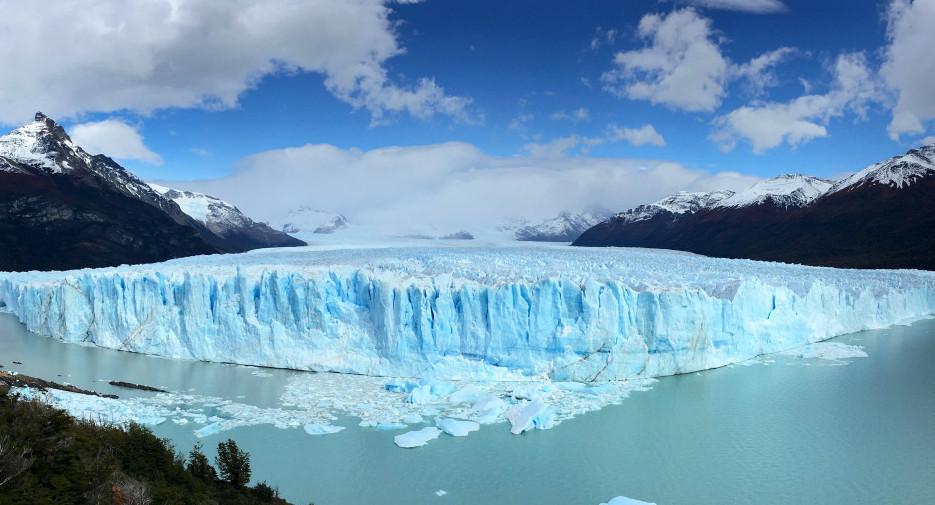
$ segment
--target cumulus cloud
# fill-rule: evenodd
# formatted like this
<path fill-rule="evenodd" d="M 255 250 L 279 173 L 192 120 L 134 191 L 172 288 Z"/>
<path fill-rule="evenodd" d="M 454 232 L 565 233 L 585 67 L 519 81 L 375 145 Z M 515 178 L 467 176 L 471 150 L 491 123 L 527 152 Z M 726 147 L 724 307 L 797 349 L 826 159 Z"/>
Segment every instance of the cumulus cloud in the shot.
<path fill-rule="evenodd" d="M 163 181 L 167 186 L 205 192 L 230 201 L 253 218 L 278 223 L 288 221 L 288 212 L 305 206 L 344 214 L 352 222 L 369 226 L 389 234 L 422 233 L 433 234 L 465 229 L 473 232 L 490 230 L 508 220 L 523 219 L 534 221 L 551 218 L 563 210 L 577 211 L 594 204 L 618 211 L 655 200 L 679 190 L 702 191 L 745 188 L 758 179 L 732 172 L 714 173 L 690 169 L 671 162 L 651 160 L 576 158 L 490 157 L 473 145 L 455 142 L 436 145 L 386 148 L 364 151 L 321 144 L 263 152 L 244 159 L 240 171 L 221 179 L 198 181 Z"/>
<path fill-rule="evenodd" d="M 787 10 L 785 5 L 780 0 L 689 0 L 689 3 L 708 8 L 715 9 L 732 10 L 758 14 L 768 14 L 782 12 Z"/>
<path fill-rule="evenodd" d="M 754 153 L 758 154 L 784 143 L 794 146 L 828 134 L 826 126 L 830 119 L 850 112 L 862 117 L 873 103 L 881 99 L 882 93 L 877 77 L 869 68 L 865 56 L 861 53 L 851 53 L 838 56 L 833 71 L 834 78 L 831 88 L 827 93 L 804 95 L 786 103 L 772 102 L 743 106 L 713 120 L 715 130 L 710 138 L 725 152 L 731 151 L 741 139 L 750 141 Z"/>
<path fill-rule="evenodd" d="M 728 62 L 722 55 L 720 49 L 713 39 L 710 20 L 702 17 L 692 8 L 672 12 L 666 15 L 648 14 L 641 19 L 638 29 L 638 36 L 647 42 L 646 48 L 616 53 L 614 60 L 615 68 L 604 73 L 601 78 L 605 85 L 605 89 L 619 96 L 635 100 L 647 100 L 652 103 L 689 111 L 712 111 L 719 105 L 725 93 L 725 86 L 728 75 Z"/>
<path fill-rule="evenodd" d="M 634 146 L 639 146 L 647 144 L 658 146 L 665 146 L 664 138 L 658 133 L 652 125 L 648 124 L 639 129 L 623 128 L 616 125 L 610 125 L 608 129 L 608 139 L 613 142 L 625 140 Z"/>
<path fill-rule="evenodd" d="M 422 119 L 441 114 L 468 121 L 468 98 L 448 95 L 431 77 L 403 85 L 387 77 L 386 61 L 403 53 L 383 0 L 311 0 L 299 2 L 276 0 L 93 0 L 85 2 L 0 0 L 0 57 L 5 69 L 0 74 L 0 121 L 13 124 L 25 122 L 38 108 L 55 117 L 72 117 L 85 111 L 113 111 L 126 109 L 143 112 L 172 107 L 230 108 L 236 105 L 240 96 L 266 76 L 282 72 L 312 72 L 322 74 L 326 89 L 355 108 L 368 110 L 375 124 L 388 121 L 393 115 L 405 113 Z"/>
<path fill-rule="evenodd" d="M 590 118 L 590 114 L 588 108 L 580 108 L 569 113 L 564 110 L 562 110 L 552 114 L 550 118 L 554 121 L 569 121 L 576 124 L 583 121 L 588 121 Z"/>
<path fill-rule="evenodd" d="M 109 119 L 103 121 L 78 124 L 71 128 L 70 135 L 73 141 L 90 154 L 104 154 L 109 157 L 119 160 L 136 160 L 160 166 L 163 162 L 162 157 L 149 149 L 144 143 L 138 129 L 120 120 L 114 119 Z"/>
<path fill-rule="evenodd" d="M 890 5 L 887 15 L 889 44 L 886 49 L 885 61 L 881 69 L 881 74 L 889 87 L 897 93 L 898 100 L 893 110 L 893 117 L 888 126 L 888 133 L 892 139 L 898 141 L 900 136 L 906 134 L 922 134 L 926 132 L 925 122 L 935 120 L 935 94 L 932 81 L 935 74 L 935 60 L 930 56 L 935 44 L 935 3 L 930 0 L 894 0 Z"/>

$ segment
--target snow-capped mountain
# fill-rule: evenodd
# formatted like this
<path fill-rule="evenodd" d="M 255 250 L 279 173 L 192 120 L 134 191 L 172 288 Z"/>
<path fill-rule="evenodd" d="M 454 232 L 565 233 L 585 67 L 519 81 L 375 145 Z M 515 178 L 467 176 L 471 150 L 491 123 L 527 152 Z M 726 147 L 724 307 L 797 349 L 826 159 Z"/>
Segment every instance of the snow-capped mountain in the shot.
<path fill-rule="evenodd" d="M 613 219 L 619 219 L 626 223 L 630 223 L 649 220 L 666 213 L 677 215 L 691 214 L 703 209 L 712 207 L 719 202 L 734 195 L 734 191 L 726 190 L 712 192 L 689 192 L 681 191 L 655 202 L 641 206 L 616 214 Z"/>
<path fill-rule="evenodd" d="M 159 261 L 182 256 L 242 251 L 247 249 L 213 233 L 205 226 L 184 213 L 177 204 L 163 196 L 105 155 L 90 155 L 73 142 L 61 126 L 41 113 L 37 113 L 34 121 L 0 138 L 0 245 L 0 270 L 61 269 Z"/>
<path fill-rule="evenodd" d="M 566 242 L 570 242 L 574 240 L 584 231 L 607 218 L 611 213 L 603 209 L 589 209 L 581 213 L 574 214 L 567 212 L 562 212 L 556 217 L 535 225 L 524 224 L 515 229 L 514 235 L 516 240 L 521 241 Z"/>
<path fill-rule="evenodd" d="M 227 202 L 209 195 L 187 191 L 181 191 L 151 183 L 149 186 L 165 197 L 175 202 L 183 212 L 203 224 L 213 233 L 228 241 L 236 243 L 247 249 L 266 247 L 284 247 L 305 245 L 305 243 L 282 232 L 273 229 L 263 223 L 255 222 L 245 215 L 235 206 Z"/>
<path fill-rule="evenodd" d="M 683 212 L 663 211 L 664 205 L 650 204 L 617 215 L 587 230 L 573 244 L 585 246 L 627 246 L 677 249 L 713 256 L 791 262 L 827 266 L 867 268 L 912 268 L 935 269 L 935 145 L 929 145 L 866 168 L 837 183 L 801 175 L 784 175 L 761 181 L 749 188 L 705 205 L 683 193 L 670 196 L 659 202 L 675 202 L 672 208 Z M 686 200 L 690 205 L 677 205 Z"/>
<path fill-rule="evenodd" d="M 333 217 L 330 221 L 319 226 L 314 229 L 313 233 L 318 234 L 332 234 L 340 230 L 347 228 L 348 224 L 347 220 L 344 216 L 339 214 Z"/>
<path fill-rule="evenodd" d="M 858 187 L 872 185 L 883 185 L 898 188 L 908 187 L 918 180 L 935 174 L 935 144 L 930 144 L 917 149 L 913 149 L 902 155 L 891 158 L 886 161 L 871 165 L 834 185 L 830 192 L 850 191 Z"/>
<path fill-rule="evenodd" d="M 769 202 L 778 207 L 805 207 L 828 191 L 832 186 L 832 182 L 824 179 L 796 174 L 785 174 L 760 181 L 748 188 L 716 202 L 708 207 L 729 207 L 738 208 L 759 205 Z"/>

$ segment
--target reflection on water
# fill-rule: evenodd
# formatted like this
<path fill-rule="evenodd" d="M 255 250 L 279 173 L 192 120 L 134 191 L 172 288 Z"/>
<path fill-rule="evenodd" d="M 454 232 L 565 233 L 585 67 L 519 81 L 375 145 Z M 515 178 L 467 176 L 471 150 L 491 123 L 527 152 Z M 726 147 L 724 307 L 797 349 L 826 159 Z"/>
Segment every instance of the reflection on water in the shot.
<path fill-rule="evenodd" d="M 927 320 L 916 324 L 840 337 L 836 342 L 862 346 L 868 357 L 845 358 L 846 366 L 827 366 L 841 363 L 779 355 L 750 366 L 736 366 L 659 380 L 649 391 L 632 395 L 621 403 L 572 419 L 551 430 L 510 436 L 508 424 L 487 426 L 465 438 L 442 437 L 419 449 L 399 450 L 391 439 L 400 432 L 357 427 L 358 418 L 341 418 L 333 423 L 349 428 L 333 435 L 311 436 L 300 428 L 280 429 L 266 425 L 239 428 L 201 439 L 207 450 L 230 436 L 250 453 L 255 479 L 278 485 L 283 496 L 298 504 L 419 503 L 493 503 L 596 504 L 621 494 L 663 505 L 727 503 L 771 504 L 804 503 L 935 503 L 935 483 L 930 457 L 935 446 L 935 321 Z M 0 362 L 8 369 L 127 397 L 153 394 L 111 387 L 105 380 L 125 380 L 182 392 L 218 397 L 264 408 L 278 407 L 288 384 L 303 372 L 263 370 L 235 366 L 169 360 L 62 343 L 27 333 L 12 317 L 0 314 Z M 158 435 L 172 439 L 177 449 L 186 453 L 196 440 L 193 427 L 167 422 L 153 428 Z"/>

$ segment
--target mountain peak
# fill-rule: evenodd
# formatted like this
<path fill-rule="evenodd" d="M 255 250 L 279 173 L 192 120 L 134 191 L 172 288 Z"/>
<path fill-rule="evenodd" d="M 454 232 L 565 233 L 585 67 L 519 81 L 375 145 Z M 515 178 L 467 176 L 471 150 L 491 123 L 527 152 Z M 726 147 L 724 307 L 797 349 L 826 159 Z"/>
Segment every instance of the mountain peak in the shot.
<path fill-rule="evenodd" d="M 780 207 L 804 207 L 827 192 L 832 186 L 832 182 L 824 179 L 798 174 L 785 174 L 762 180 L 750 187 L 718 202 L 715 207 L 743 207 L 771 202 Z"/>
<path fill-rule="evenodd" d="M 871 165 L 847 178 L 837 182 L 830 192 L 837 192 L 860 186 L 871 185 L 883 185 L 899 188 L 908 187 L 921 178 L 935 175 L 935 144 L 929 144 L 916 149 L 910 150 L 904 154 L 893 157 L 883 162 Z"/>
<path fill-rule="evenodd" d="M 83 164 L 90 165 L 90 156 L 74 143 L 60 125 L 40 112 L 36 112 L 34 121 L 14 130 L 8 134 L 0 137 L 0 157 L 15 164 L 35 166 L 40 167 L 48 173 L 70 173 L 75 166 Z"/>

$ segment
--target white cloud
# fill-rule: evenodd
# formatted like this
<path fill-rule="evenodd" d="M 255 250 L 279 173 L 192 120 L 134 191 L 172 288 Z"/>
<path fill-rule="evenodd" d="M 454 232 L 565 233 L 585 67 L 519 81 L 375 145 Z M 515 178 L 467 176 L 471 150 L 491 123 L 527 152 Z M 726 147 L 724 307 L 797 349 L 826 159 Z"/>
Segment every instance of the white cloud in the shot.
<path fill-rule="evenodd" d="M 365 152 L 355 149 L 344 150 L 330 145 L 314 145 L 263 152 L 244 159 L 240 170 L 227 178 L 203 181 L 166 181 L 167 186 L 200 191 L 231 201 L 252 218 L 276 223 L 293 210 L 305 206 L 344 214 L 350 220 L 392 234 L 419 233 L 435 234 L 464 229 L 475 232 L 489 230 L 509 219 L 526 219 L 534 221 L 553 217 L 563 210 L 576 211 L 594 203 L 616 211 L 653 201 L 679 190 L 702 191 L 745 188 L 758 179 L 731 172 L 717 173 L 688 169 L 676 163 L 654 160 L 574 158 L 490 157 L 468 143 L 447 143 L 427 146 L 383 148 Z"/>
<path fill-rule="evenodd" d="M 591 138 L 578 135 L 572 135 L 570 136 L 557 138 L 547 143 L 527 143 L 522 147 L 529 155 L 532 159 L 557 159 L 562 158 L 570 154 L 574 149 L 580 149 L 580 154 L 587 155 L 590 149 L 605 142 L 604 138 Z"/>
<path fill-rule="evenodd" d="M 733 10 L 759 14 L 763 14 L 783 12 L 787 10 L 785 5 L 780 0 L 689 0 L 690 3 L 704 7 L 715 9 Z"/>
<path fill-rule="evenodd" d="M 583 121 L 588 121 L 590 118 L 590 114 L 588 108 L 580 108 L 569 113 L 564 110 L 554 113 L 549 117 L 554 121 L 566 120 L 576 124 Z"/>
<path fill-rule="evenodd" d="M 530 113 L 524 113 L 526 114 L 521 114 L 510 121 L 508 128 L 512 130 L 523 131 L 526 129 L 525 124 L 526 123 L 534 119 L 534 115 Z"/>
<path fill-rule="evenodd" d="M 616 142 L 622 140 L 626 140 L 634 146 L 639 146 L 647 144 L 658 146 L 665 146 L 664 138 L 656 131 L 652 125 L 648 124 L 639 129 L 623 128 L 616 125 L 610 125 L 608 129 L 608 139 L 612 142 Z"/>
<path fill-rule="evenodd" d="M 76 125 L 71 128 L 70 135 L 73 141 L 90 154 L 102 154 L 118 160 L 136 160 L 158 165 L 163 164 L 163 159 L 146 146 L 137 128 L 117 119 L 110 119 L 98 122 L 90 122 Z"/>
<path fill-rule="evenodd" d="M 738 140 L 744 139 L 752 144 L 753 152 L 758 154 L 784 143 L 794 146 L 828 135 L 826 125 L 831 118 L 841 116 L 848 112 L 863 118 L 871 104 L 881 99 L 880 83 L 868 67 L 865 56 L 861 53 L 851 53 L 838 56 L 833 71 L 834 78 L 831 88 L 827 93 L 804 95 L 786 103 L 768 103 L 743 106 L 713 120 L 715 131 L 710 137 L 725 153 L 735 148 Z"/>
<path fill-rule="evenodd" d="M 386 122 L 399 112 L 422 118 L 440 114 L 468 121 L 467 98 L 448 95 L 431 77 L 403 86 L 387 77 L 386 61 L 405 52 L 396 37 L 389 9 L 382 0 L 310 0 L 300 2 L 277 0 L 111 0 L 25 2 L 13 0 L 0 0 L 0 60 L 5 68 L 0 73 L 0 122 L 22 124 L 38 109 L 54 117 L 72 117 L 85 111 L 111 111 L 127 109 L 146 113 L 158 109 L 176 107 L 230 108 L 236 105 L 241 94 L 252 88 L 265 76 L 285 71 L 321 73 L 326 88 L 341 100 L 370 113 L 373 123 Z"/>
<path fill-rule="evenodd" d="M 906 134 L 923 134 L 927 131 L 924 122 L 935 120 L 935 92 L 933 92 L 933 77 L 935 73 L 935 58 L 930 57 L 935 44 L 935 2 L 928 0 L 892 0 L 887 15 L 889 44 L 886 49 L 886 55 L 881 74 L 889 87 L 897 92 L 898 98 L 888 130 L 890 137 L 898 141 L 900 136 Z"/>
<path fill-rule="evenodd" d="M 619 96 L 635 100 L 647 100 L 652 103 L 689 111 L 710 111 L 716 108 L 725 94 L 725 85 L 728 78 L 728 62 L 722 55 L 719 47 L 712 39 L 713 35 L 709 20 L 698 15 L 695 10 L 689 8 L 671 12 L 667 15 L 651 14 L 644 16 L 639 23 L 638 32 L 640 38 L 647 40 L 649 45 L 641 49 L 617 53 L 614 59 L 616 68 L 604 73 L 601 78 L 605 85 L 605 89 Z"/>
<path fill-rule="evenodd" d="M 930 145 L 935 144 L 935 136 L 929 136 L 927 137 L 926 137 L 920 141 L 920 145 Z"/>
<path fill-rule="evenodd" d="M 755 95 L 762 94 L 766 88 L 777 85 L 778 81 L 772 69 L 788 57 L 796 52 L 795 48 L 785 47 L 771 51 L 752 59 L 748 63 L 737 65 L 732 65 L 730 72 L 733 79 L 746 79 L 749 83 Z"/>

